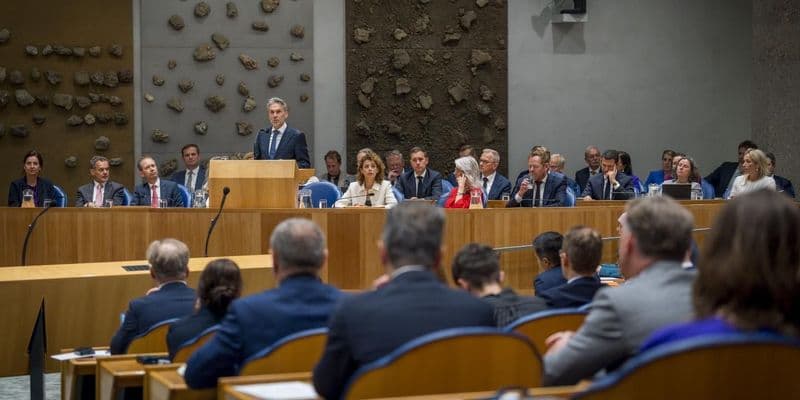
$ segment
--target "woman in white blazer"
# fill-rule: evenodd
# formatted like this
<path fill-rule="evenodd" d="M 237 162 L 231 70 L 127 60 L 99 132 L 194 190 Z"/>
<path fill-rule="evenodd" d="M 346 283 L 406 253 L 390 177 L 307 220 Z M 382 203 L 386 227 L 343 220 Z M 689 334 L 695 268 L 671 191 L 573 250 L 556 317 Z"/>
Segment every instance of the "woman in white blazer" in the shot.
<path fill-rule="evenodd" d="M 390 208 L 397 204 L 390 182 L 383 178 L 385 167 L 380 157 L 372 151 L 368 151 L 358 162 L 358 170 L 356 182 L 351 183 L 342 197 L 335 204 L 336 208 L 347 207 L 380 207 Z"/>
<path fill-rule="evenodd" d="M 761 150 L 755 149 L 749 149 L 744 155 L 742 165 L 742 174 L 735 178 L 729 198 L 733 198 L 747 192 L 762 189 L 776 190 L 776 184 L 772 177 L 767 175 L 769 172 L 767 165 L 768 158 Z"/>

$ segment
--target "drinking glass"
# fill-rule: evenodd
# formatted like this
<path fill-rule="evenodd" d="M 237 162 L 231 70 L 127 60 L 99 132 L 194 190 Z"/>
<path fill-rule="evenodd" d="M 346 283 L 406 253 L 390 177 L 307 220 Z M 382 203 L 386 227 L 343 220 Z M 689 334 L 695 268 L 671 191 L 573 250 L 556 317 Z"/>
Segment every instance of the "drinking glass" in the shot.
<path fill-rule="evenodd" d="M 29 189 L 25 189 L 23 192 L 23 198 L 22 196 L 23 202 L 33 202 L 34 194 L 33 190 Z"/>
<path fill-rule="evenodd" d="M 193 207 L 196 208 L 205 208 L 206 202 L 206 193 L 205 191 L 201 189 L 202 190 L 196 190 L 194 193 Z"/>
<path fill-rule="evenodd" d="M 158 202 L 158 207 L 161 208 L 166 208 L 169 206 L 168 201 L 169 200 L 160 199 Z"/>
<path fill-rule="evenodd" d="M 113 200 L 111 199 L 107 199 L 109 200 L 105 200 L 104 205 L 105 208 L 112 208 L 113 206 Z"/>
<path fill-rule="evenodd" d="M 472 190 L 470 193 L 470 204 L 469 208 L 471 209 L 476 208 L 483 208 L 481 192 L 478 190 Z"/>
<path fill-rule="evenodd" d="M 318 208 L 328 208 L 327 199 L 323 199 L 325 198 L 321 199 L 320 199 L 318 203 Z"/>
<path fill-rule="evenodd" d="M 510 201 L 510 193 L 503 193 L 501 197 L 501 199 L 502 201 L 508 203 L 506 202 Z"/>
<path fill-rule="evenodd" d="M 48 198 L 47 198 L 43 200 L 43 208 L 47 208 L 52 205 L 53 200 Z"/>
<path fill-rule="evenodd" d="M 648 192 L 647 197 L 652 197 L 657 196 L 661 194 L 661 186 L 657 184 L 649 184 L 648 187 Z"/>
<path fill-rule="evenodd" d="M 311 195 L 311 191 L 307 189 L 303 189 L 298 192 L 298 208 L 312 208 Z"/>

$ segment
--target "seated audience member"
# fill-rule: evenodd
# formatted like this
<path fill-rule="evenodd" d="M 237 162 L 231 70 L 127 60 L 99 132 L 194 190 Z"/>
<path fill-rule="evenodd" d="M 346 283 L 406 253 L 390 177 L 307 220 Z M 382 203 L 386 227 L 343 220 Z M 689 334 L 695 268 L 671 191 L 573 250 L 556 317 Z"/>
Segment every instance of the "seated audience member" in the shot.
<path fill-rule="evenodd" d="M 357 177 L 355 182 L 350 183 L 348 189 L 339 200 L 335 203 L 335 207 L 347 207 L 351 206 L 358 207 L 384 207 L 389 208 L 397 204 L 390 182 L 384 178 L 384 167 L 383 162 L 377 154 L 369 150 L 360 158 Z"/>
<path fill-rule="evenodd" d="M 608 150 L 603 153 L 602 160 L 602 164 L 603 174 L 595 174 L 589 180 L 583 191 L 582 196 L 584 200 L 627 200 L 634 197 L 633 183 L 632 178 L 617 169 L 617 152 L 613 150 Z"/>
<path fill-rule="evenodd" d="M 633 173 L 632 166 L 632 161 L 630 156 L 627 152 L 623 151 L 618 151 L 617 165 L 617 169 L 622 172 L 631 177 L 634 189 L 640 193 L 645 191 L 641 182 L 639 178 Z"/>
<path fill-rule="evenodd" d="M 200 276 L 197 291 L 197 298 L 195 302 L 193 314 L 171 324 L 166 338 L 169 352 L 170 359 L 174 358 L 175 354 L 183 344 L 199 335 L 207 329 L 220 323 L 226 312 L 230 303 L 241 295 L 242 287 L 242 279 L 238 265 L 232 260 L 223 258 L 214 260 L 207 264 Z"/>
<path fill-rule="evenodd" d="M 354 177 L 345 173 L 341 170 L 341 156 L 338 151 L 330 150 L 325 154 L 324 159 L 327 171 L 318 175 L 317 178 L 321 181 L 325 181 L 330 182 L 337 186 L 343 194 L 347 190 L 350 184 L 355 181 Z"/>
<path fill-rule="evenodd" d="M 395 185 L 399 176 L 407 172 L 411 171 L 411 168 L 405 167 L 402 153 L 398 150 L 394 149 L 385 154 L 386 165 L 387 169 L 386 177 L 390 182 L 393 187 Z"/>
<path fill-rule="evenodd" d="M 502 284 L 504 275 L 500 268 L 498 255 L 491 247 L 475 243 L 471 243 L 463 247 L 454 257 L 451 269 L 452 277 L 454 283 L 474 296 L 482 299 L 489 303 L 494 309 L 494 316 L 497 326 L 501 327 L 509 324 L 522 316 L 543 310 L 547 307 L 537 304 L 537 298 L 520 296 L 510 288 L 503 288 Z"/>
<path fill-rule="evenodd" d="M 735 178 L 729 197 L 732 198 L 747 192 L 762 189 L 776 190 L 776 185 L 774 179 L 768 175 L 769 170 L 767 164 L 768 159 L 762 151 L 757 149 L 750 149 L 743 155 L 742 170 L 742 174 Z"/>
<path fill-rule="evenodd" d="M 673 178 L 672 160 L 676 153 L 675 151 L 666 148 L 662 153 L 662 169 L 650 171 L 644 185 L 644 187 L 647 191 L 650 184 L 661 184 L 665 181 Z"/>
<path fill-rule="evenodd" d="M 181 151 L 182 159 L 186 168 L 175 172 L 170 179 L 174 182 L 183 185 L 188 189 L 191 194 L 203 187 L 206 181 L 207 173 L 206 169 L 200 164 L 200 155 L 199 146 L 195 144 L 186 144 Z"/>
<path fill-rule="evenodd" d="M 794 337 L 800 335 L 800 261 L 800 212 L 795 204 L 783 196 L 766 189 L 741 195 L 726 205 L 717 217 L 704 246 L 693 291 L 693 299 L 697 321 L 667 327 L 654 333 L 642 346 L 642 350 L 673 341 L 706 335 L 756 331 Z"/>
<path fill-rule="evenodd" d="M 771 152 L 767 152 L 766 155 L 768 159 L 767 163 L 768 171 L 769 171 L 768 175 L 774 179 L 776 186 L 777 192 L 782 192 L 792 198 L 795 198 L 795 192 L 791 181 L 785 177 L 774 175 L 776 164 L 776 160 L 775 155 Z"/>
<path fill-rule="evenodd" d="M 564 308 L 579 307 L 591 302 L 596 292 L 602 286 L 596 272 L 601 260 L 602 252 L 602 239 L 598 232 L 588 227 L 582 226 L 577 226 L 572 228 L 564 235 L 562 248 L 560 252 L 561 267 L 566 283 L 541 292 L 537 291 L 536 295 L 546 302 L 548 308 Z"/>
<path fill-rule="evenodd" d="M 556 153 L 551 155 L 549 164 L 549 168 L 551 173 L 556 172 L 564 175 L 568 186 L 576 197 L 583 192 L 579 186 L 576 181 L 569 177 L 564 173 L 565 163 L 566 161 L 564 156 L 560 154 Z"/>
<path fill-rule="evenodd" d="M 470 208 L 472 196 L 479 196 L 481 200 L 481 207 L 482 209 L 483 193 L 480 183 L 479 175 L 480 173 L 478 164 L 472 156 L 465 156 L 455 160 L 455 167 L 456 185 L 450 192 L 448 197 L 444 204 L 445 208 Z"/>
<path fill-rule="evenodd" d="M 369 153 L 374 153 L 374 151 L 370 148 L 366 147 L 361 149 L 356 153 L 356 165 L 358 166 L 365 155 Z"/>
<path fill-rule="evenodd" d="M 77 207 L 104 207 L 106 201 L 111 201 L 114 206 L 122 205 L 125 200 L 124 186 L 120 184 L 109 180 L 110 174 L 110 167 L 108 158 L 100 156 L 93 156 L 90 161 L 90 166 L 89 173 L 92 178 L 92 182 L 78 188 L 75 205 Z"/>
<path fill-rule="evenodd" d="M 192 355 L 188 361 L 184 377 L 190 388 L 206 388 L 215 386 L 218 378 L 237 374 L 246 359 L 287 336 L 301 331 L 324 327 L 342 294 L 339 290 L 322 282 L 318 275 L 328 256 L 324 235 L 315 223 L 305 219 L 293 218 L 281 222 L 272 233 L 270 240 L 274 275 L 279 287 L 236 300 L 230 306 L 215 336 Z"/>
<path fill-rule="evenodd" d="M 427 167 L 429 159 L 426 151 L 419 147 L 413 147 L 410 152 L 410 161 L 412 166 L 412 170 L 400 176 L 397 181 L 396 186 L 403 195 L 404 199 L 415 199 L 438 200 L 442 193 L 442 177 L 440 173 Z"/>
<path fill-rule="evenodd" d="M 549 348 L 544 358 L 544 372 L 543 381 L 545 385 L 571 385 L 583 379 L 589 379 L 602 369 L 612 369 L 637 352 L 642 343 L 652 332 L 666 325 L 689 320 L 692 315 L 690 296 L 694 273 L 683 269 L 681 263 L 690 246 L 693 223 L 692 214 L 675 201 L 667 197 L 659 196 L 634 200 L 627 205 L 626 214 L 622 221 L 621 238 L 619 244 L 619 268 L 627 280 L 625 284 L 615 288 L 601 288 L 593 298 L 591 311 L 577 333 L 560 331 L 547 339 Z"/>
<path fill-rule="evenodd" d="M 185 244 L 175 239 L 166 239 L 152 242 L 147 250 L 146 257 L 150 266 L 150 276 L 158 286 L 149 290 L 145 296 L 135 299 L 130 302 L 121 326 L 111 340 L 110 349 L 111 354 L 124 354 L 133 339 L 158 323 L 169 319 L 185 317 L 192 313 L 195 300 L 195 290 L 187 286 L 189 250 Z"/>
<path fill-rule="evenodd" d="M 497 172 L 500 160 L 500 154 L 495 150 L 487 148 L 483 150 L 480 156 L 479 165 L 481 172 L 481 179 L 483 192 L 486 193 L 488 200 L 501 200 L 503 195 L 510 195 L 512 189 L 510 181 L 504 176 Z"/>
<path fill-rule="evenodd" d="M 577 171 L 575 175 L 575 180 L 581 190 L 575 196 L 579 196 L 586 188 L 590 178 L 597 175 L 602 175 L 601 163 L 602 157 L 600 151 L 597 147 L 592 145 L 586 148 L 584 154 L 584 159 L 587 165 L 587 167 Z"/>
<path fill-rule="evenodd" d="M 534 145 L 531 149 L 529 153 L 529 158 L 531 154 L 537 153 L 541 155 L 543 159 L 550 160 L 551 154 L 547 147 L 540 145 Z M 517 177 L 512 181 L 515 183 L 521 179 L 529 176 L 529 170 L 526 168 L 518 173 Z M 547 166 L 549 169 L 549 160 Z"/>
<path fill-rule="evenodd" d="M 329 335 L 324 354 L 314 370 L 313 381 L 317 393 L 325 399 L 337 399 L 341 397 L 348 381 L 359 367 L 383 357 L 413 339 L 432 332 L 448 328 L 478 326 L 495 326 L 492 306 L 463 292 L 450 289 L 438 279 L 436 274 L 443 251 L 442 244 L 445 218 L 443 209 L 424 204 L 404 202 L 388 211 L 379 248 L 380 254 L 390 280 L 380 289 L 344 299 L 329 321 Z"/>
<path fill-rule="evenodd" d="M 140 175 L 143 179 L 143 183 L 135 187 L 135 191 L 133 195 L 132 205 L 149 206 L 156 208 L 161 207 L 161 202 L 166 201 L 167 207 L 184 207 L 184 202 L 176 183 L 170 180 L 161 180 L 159 177 L 158 168 L 154 159 L 149 156 L 143 156 L 137 164 Z"/>
<path fill-rule="evenodd" d="M 53 183 L 46 179 L 40 177 L 43 170 L 43 159 L 42 154 L 34 150 L 30 150 L 23 158 L 23 177 L 11 182 L 8 193 L 8 207 L 18 207 L 23 206 L 23 194 L 26 190 L 30 190 L 33 194 L 33 205 L 36 207 L 43 207 L 45 199 L 54 200 L 56 195 Z"/>
<path fill-rule="evenodd" d="M 566 191 L 567 183 L 564 175 L 557 173 L 550 173 L 548 166 L 549 160 L 549 152 L 545 151 L 535 151 L 528 156 L 528 175 L 518 179 L 514 188 L 512 191 L 514 194 L 507 204 L 506 207 L 562 207 L 566 205 Z"/>
<path fill-rule="evenodd" d="M 724 193 L 728 193 L 731 189 L 735 178 L 743 173 L 742 168 L 743 160 L 745 152 L 749 149 L 757 149 L 758 147 L 755 143 L 749 140 L 745 140 L 738 144 L 737 148 L 738 152 L 738 162 L 724 162 L 708 175 L 704 179 L 713 186 L 717 196 L 722 197 Z"/>
<path fill-rule="evenodd" d="M 680 184 L 691 184 L 691 188 L 692 198 L 698 197 L 703 198 L 703 191 L 700 183 L 696 180 L 699 174 L 697 172 L 696 165 L 693 159 L 689 157 L 681 157 L 677 163 L 674 174 L 675 178 L 663 182 L 663 185 Z"/>
<path fill-rule="evenodd" d="M 465 157 L 469 156 L 475 158 L 474 153 L 475 151 L 473 146 L 468 144 L 462 145 L 459 149 L 459 153 L 458 158 Z M 456 173 L 452 172 L 447 176 L 446 180 L 450 182 L 454 187 L 457 186 Z"/>
<path fill-rule="evenodd" d="M 563 241 L 563 237 L 559 232 L 549 231 L 536 236 L 533 242 L 534 249 L 540 269 L 544 270 L 534 278 L 534 285 L 535 294 L 538 295 L 550 289 L 566 283 L 561 266 L 560 250 L 562 249 Z"/>

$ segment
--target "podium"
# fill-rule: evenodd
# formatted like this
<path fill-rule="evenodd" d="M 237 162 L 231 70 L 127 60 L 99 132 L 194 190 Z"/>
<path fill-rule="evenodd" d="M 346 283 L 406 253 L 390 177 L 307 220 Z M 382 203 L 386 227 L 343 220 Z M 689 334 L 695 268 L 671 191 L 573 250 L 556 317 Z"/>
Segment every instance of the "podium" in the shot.
<path fill-rule="evenodd" d="M 209 166 L 208 187 L 210 200 L 209 207 L 214 208 L 219 206 L 223 193 L 223 188 L 227 186 L 230 190 L 225 207 L 246 209 L 261 208 L 296 208 L 298 186 L 314 175 L 314 169 L 298 169 L 294 160 L 211 160 Z"/>

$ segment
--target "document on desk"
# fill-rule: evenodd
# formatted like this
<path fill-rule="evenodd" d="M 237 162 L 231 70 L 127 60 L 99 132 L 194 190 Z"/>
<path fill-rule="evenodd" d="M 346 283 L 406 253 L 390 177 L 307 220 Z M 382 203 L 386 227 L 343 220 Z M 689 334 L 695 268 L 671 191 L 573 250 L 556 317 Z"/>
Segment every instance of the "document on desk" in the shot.
<path fill-rule="evenodd" d="M 53 355 L 50 357 L 59 361 L 64 361 L 73 359 L 93 357 L 100 356 L 110 356 L 110 350 L 95 350 L 94 354 L 78 354 L 75 352 L 71 352 Z"/>
<path fill-rule="evenodd" d="M 295 400 L 318 399 L 319 395 L 315 391 L 312 385 L 306 382 L 294 381 L 289 382 L 285 382 L 261 384 L 241 385 L 234 386 L 234 389 L 239 392 L 245 394 L 261 399 L 278 400 Z"/>

